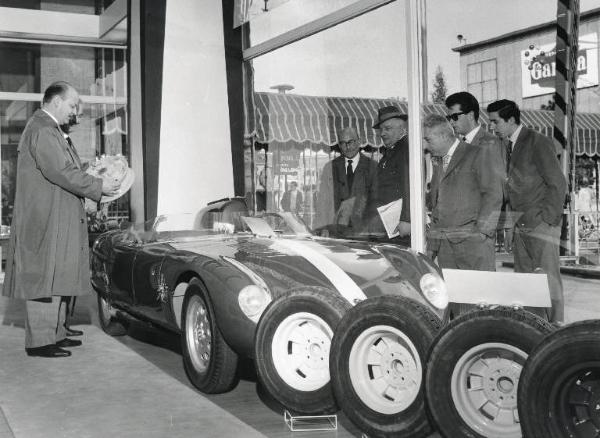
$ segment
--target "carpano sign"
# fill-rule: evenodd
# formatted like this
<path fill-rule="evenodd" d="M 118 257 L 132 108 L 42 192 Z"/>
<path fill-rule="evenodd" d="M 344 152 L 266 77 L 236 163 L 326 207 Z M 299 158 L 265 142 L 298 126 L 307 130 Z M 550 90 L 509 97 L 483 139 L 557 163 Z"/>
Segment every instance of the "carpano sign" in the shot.
<path fill-rule="evenodd" d="M 556 48 L 555 44 L 540 45 L 540 51 L 544 52 L 545 56 L 538 56 L 537 51 L 525 50 L 521 50 L 522 88 L 523 92 L 521 96 L 528 97 L 546 94 L 554 93 L 555 89 L 556 67 Z M 577 88 L 584 88 L 598 85 L 598 41 L 596 33 L 591 33 L 580 37 L 577 58 Z M 537 55 L 538 58 L 534 63 L 532 58 Z M 531 71 L 528 66 L 532 66 Z M 529 56 L 525 56 L 528 52 Z"/>

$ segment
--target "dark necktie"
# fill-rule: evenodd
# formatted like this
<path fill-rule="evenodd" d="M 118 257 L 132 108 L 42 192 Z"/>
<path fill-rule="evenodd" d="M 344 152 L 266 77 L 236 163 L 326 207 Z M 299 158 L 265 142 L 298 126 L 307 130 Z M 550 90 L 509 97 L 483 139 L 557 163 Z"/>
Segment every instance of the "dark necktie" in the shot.
<path fill-rule="evenodd" d="M 353 168 L 352 166 L 353 160 L 349 159 L 347 165 L 347 180 L 349 191 L 353 190 L 352 189 L 353 181 L 354 174 L 353 173 Z"/>
<path fill-rule="evenodd" d="M 506 170 L 508 174 L 511 157 L 513 145 L 512 141 L 509 141 L 507 145 L 506 154 Z"/>
<path fill-rule="evenodd" d="M 70 137 L 68 136 L 66 137 L 65 137 L 69 145 L 69 148 L 67 148 L 68 152 L 76 166 L 79 167 L 79 161 L 76 155 L 76 154 L 73 143 Z"/>

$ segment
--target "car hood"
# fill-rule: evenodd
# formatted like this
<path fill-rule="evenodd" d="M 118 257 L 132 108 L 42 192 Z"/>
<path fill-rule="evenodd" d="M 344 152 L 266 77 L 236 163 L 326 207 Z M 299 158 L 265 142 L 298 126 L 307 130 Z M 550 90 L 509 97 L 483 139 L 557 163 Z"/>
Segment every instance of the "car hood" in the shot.
<path fill-rule="evenodd" d="M 232 236 L 224 239 L 196 239 L 175 241 L 169 243 L 174 249 L 187 251 L 224 260 L 234 260 L 234 264 L 240 263 L 262 278 L 276 296 L 290 289 L 306 286 L 319 286 L 336 290 L 350 302 L 355 303 L 367 297 L 385 294 L 394 294 L 408 296 L 423 302 L 419 284 L 421 278 L 424 274 L 436 271 L 435 267 L 422 255 L 414 251 L 393 245 L 375 244 L 366 242 L 310 237 L 292 237 L 266 238 L 242 236 Z"/>

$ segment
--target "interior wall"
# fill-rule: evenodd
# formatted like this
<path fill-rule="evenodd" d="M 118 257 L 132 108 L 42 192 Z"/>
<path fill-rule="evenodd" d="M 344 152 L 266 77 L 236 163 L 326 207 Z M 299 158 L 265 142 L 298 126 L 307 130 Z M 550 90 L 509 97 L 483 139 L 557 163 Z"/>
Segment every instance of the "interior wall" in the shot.
<path fill-rule="evenodd" d="M 221 2 L 215 1 L 179 0 L 175 2 L 167 2 L 165 24 L 161 118 L 157 214 L 166 214 L 195 212 L 212 200 L 234 195 L 229 115 L 227 89 L 222 8 Z"/>

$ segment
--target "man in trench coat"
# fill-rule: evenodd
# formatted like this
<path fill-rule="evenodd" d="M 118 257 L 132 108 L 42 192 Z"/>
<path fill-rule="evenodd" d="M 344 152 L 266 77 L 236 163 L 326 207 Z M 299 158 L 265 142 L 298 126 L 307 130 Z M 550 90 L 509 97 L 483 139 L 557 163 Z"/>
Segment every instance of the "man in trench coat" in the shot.
<path fill-rule="evenodd" d="M 51 84 L 45 91 L 41 109 L 35 112 L 23 132 L 18 148 L 16 192 L 3 295 L 13 298 L 26 300 L 25 325 L 26 336 L 25 349 L 29 356 L 60 357 L 70 356 L 71 352 L 60 347 L 80 346 L 81 342 L 66 338 L 64 323 L 66 308 L 60 305 L 62 296 L 79 296 L 89 292 L 90 284 L 87 226 L 83 200 L 86 197 L 99 202 L 102 194 L 111 195 L 117 193 L 120 181 L 109 181 L 91 176 L 81 169 L 81 163 L 76 153 L 67 142 L 59 126 L 67 122 L 75 114 L 79 100 L 78 92 L 69 84 L 61 81 Z"/>

